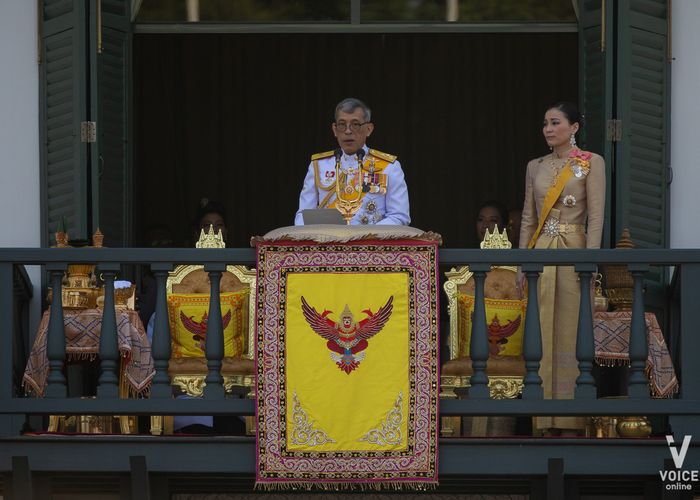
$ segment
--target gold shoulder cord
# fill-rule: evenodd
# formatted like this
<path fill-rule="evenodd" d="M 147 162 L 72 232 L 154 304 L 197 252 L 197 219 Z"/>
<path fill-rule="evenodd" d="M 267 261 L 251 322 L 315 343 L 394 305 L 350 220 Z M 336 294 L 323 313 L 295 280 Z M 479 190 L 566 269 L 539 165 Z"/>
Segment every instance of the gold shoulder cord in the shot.
<path fill-rule="evenodd" d="M 315 183 L 318 189 L 325 191 L 328 191 L 332 189 L 335 189 L 335 184 L 337 180 L 335 181 L 327 187 L 323 186 L 320 181 L 319 169 L 318 164 L 318 160 L 313 160 L 315 180 Z"/>

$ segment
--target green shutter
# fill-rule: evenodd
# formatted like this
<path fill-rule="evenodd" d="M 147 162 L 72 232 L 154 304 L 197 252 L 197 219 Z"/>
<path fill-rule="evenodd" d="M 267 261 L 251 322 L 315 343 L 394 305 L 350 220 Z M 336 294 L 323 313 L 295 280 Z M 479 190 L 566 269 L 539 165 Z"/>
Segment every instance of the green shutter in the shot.
<path fill-rule="evenodd" d="M 605 158 L 607 183 L 605 221 L 602 246 L 609 247 L 611 239 L 612 183 L 614 164 L 613 144 L 606 139 L 606 125 L 613 115 L 613 64 L 614 44 L 612 39 L 613 27 L 613 10 L 606 5 L 605 11 L 601 0 L 579 0 L 579 54 L 580 76 L 580 108 L 585 117 L 583 130 L 580 134 L 582 146 L 586 149 L 598 153 Z M 603 20 L 605 20 L 605 33 L 603 33 Z"/>
<path fill-rule="evenodd" d="M 668 21 L 668 0 L 620 0 L 618 13 L 617 102 L 617 116 L 622 122 L 622 139 L 617 148 L 617 169 L 615 182 L 617 234 L 625 227 L 629 228 L 634 242 L 638 248 L 663 248 L 668 246 L 669 237 L 668 230 L 668 136 L 670 89 L 669 82 L 670 66 L 667 41 Z M 656 269 L 648 275 L 647 285 L 649 290 L 663 285 L 664 273 Z"/>
<path fill-rule="evenodd" d="M 45 0 L 42 5 L 41 83 L 42 89 L 40 101 L 41 125 L 41 139 L 42 239 L 42 246 L 53 244 L 53 234 L 64 218 L 71 239 L 88 237 L 88 213 L 86 209 L 88 195 L 87 176 L 87 145 L 81 142 L 80 125 L 86 118 L 86 105 L 87 65 L 80 49 L 86 45 L 86 29 L 84 21 L 84 2 L 80 0 Z"/>
<path fill-rule="evenodd" d="M 98 43 L 97 30 L 91 30 L 95 50 L 91 50 L 92 63 L 91 86 L 91 115 L 97 123 L 97 143 L 93 145 L 91 152 L 92 164 L 92 175 L 94 179 L 92 202 L 95 227 L 99 226 L 105 237 L 105 245 L 116 247 L 129 246 L 131 242 L 130 212 L 131 202 L 128 138 L 128 111 L 129 67 L 131 40 L 128 2 L 123 0 L 101 0 L 101 51 L 97 51 Z"/>

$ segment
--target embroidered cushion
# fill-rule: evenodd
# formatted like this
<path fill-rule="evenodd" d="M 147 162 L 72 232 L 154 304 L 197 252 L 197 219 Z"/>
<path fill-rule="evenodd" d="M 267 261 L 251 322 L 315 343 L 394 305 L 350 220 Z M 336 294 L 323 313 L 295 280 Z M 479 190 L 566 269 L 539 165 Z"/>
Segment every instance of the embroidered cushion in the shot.
<path fill-rule="evenodd" d="M 504 357 L 522 357 L 525 312 L 527 304 L 526 300 L 498 299 L 486 298 L 485 303 L 489 348 L 489 356 L 497 358 Z M 458 320 L 459 348 L 458 357 L 470 357 L 470 342 L 472 326 L 472 318 L 474 306 L 474 295 L 458 293 Z"/>
<path fill-rule="evenodd" d="M 175 293 L 168 296 L 168 307 L 172 344 L 172 358 L 191 357 L 205 357 L 206 330 L 208 321 L 209 303 L 209 294 L 179 294 Z M 224 332 L 224 357 L 242 357 L 246 343 L 246 336 L 248 325 L 248 308 L 249 290 L 243 290 L 236 292 L 226 292 L 220 294 L 222 320 Z"/>

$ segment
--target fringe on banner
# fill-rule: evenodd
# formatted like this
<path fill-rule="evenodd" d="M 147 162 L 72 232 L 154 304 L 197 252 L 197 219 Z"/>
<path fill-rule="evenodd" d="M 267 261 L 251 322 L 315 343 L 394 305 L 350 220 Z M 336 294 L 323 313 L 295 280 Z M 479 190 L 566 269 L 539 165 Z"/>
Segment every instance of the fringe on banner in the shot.
<path fill-rule="evenodd" d="M 276 492 L 311 491 L 328 491 L 335 492 L 339 491 L 348 492 L 352 491 L 369 492 L 394 491 L 435 491 L 439 482 L 393 481 L 383 482 L 313 482 L 291 481 L 289 482 L 274 482 L 256 483 L 254 489 L 258 491 Z"/>
<path fill-rule="evenodd" d="M 70 361 L 95 361 L 98 357 L 98 353 L 94 352 L 72 352 L 67 354 L 67 359 Z"/>
<path fill-rule="evenodd" d="M 629 359 L 604 357 L 596 354 L 595 359 L 596 363 L 600 366 L 606 367 L 625 366 L 629 366 Z"/>
<path fill-rule="evenodd" d="M 665 387 L 669 387 L 665 390 L 656 386 L 653 382 L 651 377 L 653 370 L 653 366 L 648 362 L 644 372 L 649 381 L 649 385 L 651 390 L 651 393 L 654 398 L 659 398 L 672 399 L 674 395 L 678 393 L 679 389 L 679 385 L 675 376 L 672 383 Z"/>

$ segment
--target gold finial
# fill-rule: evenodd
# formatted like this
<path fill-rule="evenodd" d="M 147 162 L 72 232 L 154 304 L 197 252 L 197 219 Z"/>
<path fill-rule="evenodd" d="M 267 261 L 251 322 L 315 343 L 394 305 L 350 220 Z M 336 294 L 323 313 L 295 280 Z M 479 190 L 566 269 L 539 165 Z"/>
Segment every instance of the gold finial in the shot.
<path fill-rule="evenodd" d="M 633 302 L 633 294 L 634 280 L 625 263 L 616 265 L 603 265 L 603 272 L 605 276 L 607 287 L 606 291 L 610 302 L 615 310 L 630 310 Z M 631 249 L 635 247 L 628 228 L 624 228 L 615 249 Z"/>
<path fill-rule="evenodd" d="M 93 246 L 97 248 L 101 248 L 103 245 L 104 236 L 103 234 L 98 227 L 92 237 L 93 245 Z"/>
<path fill-rule="evenodd" d="M 622 231 L 621 236 L 616 245 L 616 249 L 626 249 L 635 248 L 635 245 L 632 240 L 630 232 L 628 228 L 624 228 Z"/>
<path fill-rule="evenodd" d="M 224 243 L 222 232 L 215 233 L 213 225 L 212 223 L 209 228 L 209 231 L 205 233 L 204 229 L 202 229 L 200 235 L 199 239 L 196 244 L 196 248 L 225 248 L 225 241 Z"/>
<path fill-rule="evenodd" d="M 55 234 L 56 242 L 56 246 L 60 248 L 68 247 L 69 246 L 68 241 L 68 236 L 67 232 L 63 231 L 57 231 Z"/>
<path fill-rule="evenodd" d="M 491 233 L 487 227 L 484 239 L 479 246 L 483 249 L 512 249 L 512 244 L 508 238 L 507 231 L 505 228 L 500 233 L 497 224 Z"/>

